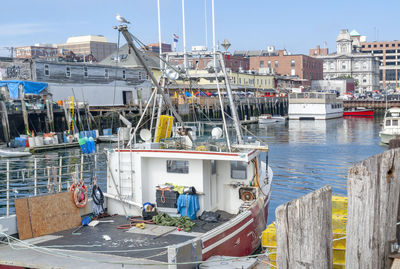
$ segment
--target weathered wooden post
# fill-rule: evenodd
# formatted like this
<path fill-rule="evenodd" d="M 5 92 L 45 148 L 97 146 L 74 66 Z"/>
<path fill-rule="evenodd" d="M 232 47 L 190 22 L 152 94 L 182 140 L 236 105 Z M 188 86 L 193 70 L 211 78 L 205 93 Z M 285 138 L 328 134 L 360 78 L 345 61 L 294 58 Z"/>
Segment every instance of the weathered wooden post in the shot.
<path fill-rule="evenodd" d="M 25 129 L 25 133 L 28 134 L 29 132 L 29 127 L 28 114 L 25 103 L 24 96 L 24 91 L 21 91 L 20 94 L 20 98 L 22 110 L 23 118 Z"/>
<path fill-rule="evenodd" d="M 293 268 L 309 268 L 330 269 L 333 267 L 332 248 L 332 190 L 330 186 L 326 186 L 295 200 L 279 206 L 276 210 L 277 244 L 277 266 L 282 269 Z"/>
<path fill-rule="evenodd" d="M 0 101 L 1 121 L 2 119 L 3 134 L 5 142 L 8 143 L 10 140 L 10 131 L 8 118 L 8 114 L 6 106 L 4 101 Z"/>
<path fill-rule="evenodd" d="M 388 257 L 391 249 L 391 243 L 396 240 L 396 228 L 400 190 L 400 149 L 392 149 L 378 155 L 373 156 L 355 165 L 349 169 L 348 176 L 348 218 L 346 230 L 347 237 L 346 244 L 346 268 L 352 269 L 353 268 L 373 269 L 378 268 L 390 268 L 391 262 Z"/>

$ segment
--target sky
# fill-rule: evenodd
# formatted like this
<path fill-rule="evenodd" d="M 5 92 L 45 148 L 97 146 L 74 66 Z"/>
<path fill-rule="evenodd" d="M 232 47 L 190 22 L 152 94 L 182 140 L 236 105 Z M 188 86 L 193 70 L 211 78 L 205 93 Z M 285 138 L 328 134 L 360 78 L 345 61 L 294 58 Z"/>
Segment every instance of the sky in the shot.
<path fill-rule="evenodd" d="M 326 42 L 330 52 L 334 52 L 336 48 L 335 40 L 341 29 L 357 30 L 361 35 L 366 35 L 368 41 L 381 40 L 390 41 L 400 39 L 400 28 L 396 22 L 400 5 L 400 1 L 384 0 L 380 1 L 364 0 L 353 0 L 319 1 L 311 0 L 297 1 L 237 0 L 215 0 L 216 41 L 220 43 L 226 38 L 232 45 L 228 51 L 265 49 L 272 44 L 278 49 L 285 49 L 293 53 L 308 54 L 309 49 Z M 51 0 L 1 0 L 0 5 L 2 12 L 0 19 L 0 55 L 4 56 L 9 53 L 4 47 L 31 45 L 38 43 L 64 43 L 69 36 L 86 35 L 103 35 L 111 42 L 117 42 L 117 31 L 112 28 L 117 22 L 114 17 L 117 13 L 131 21 L 130 31 L 144 43 L 158 43 L 157 0 Z M 206 45 L 205 16 L 207 16 L 207 30 L 208 47 L 212 48 L 211 0 L 185 0 L 186 40 L 188 51 L 193 45 Z M 166 43 L 172 43 L 172 34 L 177 34 L 180 38 L 178 44 L 178 51 L 183 49 L 182 22 L 182 0 L 160 0 L 162 41 Z M 205 3 L 208 9 L 205 13 Z"/>

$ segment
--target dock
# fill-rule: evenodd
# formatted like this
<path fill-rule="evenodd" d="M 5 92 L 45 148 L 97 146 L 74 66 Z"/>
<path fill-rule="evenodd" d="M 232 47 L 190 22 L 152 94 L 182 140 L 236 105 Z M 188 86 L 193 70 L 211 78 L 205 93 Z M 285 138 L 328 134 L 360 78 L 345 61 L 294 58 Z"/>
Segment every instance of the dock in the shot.
<path fill-rule="evenodd" d="M 79 143 L 77 142 L 72 142 L 70 143 L 66 143 L 52 144 L 39 146 L 29 147 L 29 152 L 33 153 L 37 153 L 47 151 L 62 149 L 65 149 L 75 147 L 79 147 Z"/>

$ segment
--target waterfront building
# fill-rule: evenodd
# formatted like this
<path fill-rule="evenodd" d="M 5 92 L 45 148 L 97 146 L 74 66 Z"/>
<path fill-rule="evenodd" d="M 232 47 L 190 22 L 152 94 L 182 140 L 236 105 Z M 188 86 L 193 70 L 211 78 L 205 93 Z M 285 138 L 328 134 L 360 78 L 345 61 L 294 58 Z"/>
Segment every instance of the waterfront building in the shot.
<path fill-rule="evenodd" d="M 355 31 L 349 33 L 347 29 L 342 29 L 336 40 L 337 46 L 337 51 L 331 54 L 318 56 L 316 57 L 323 60 L 323 79 L 328 80 L 338 78 L 354 78 L 357 92 L 363 92 L 377 90 L 379 89 L 379 62 L 373 54 L 365 53 L 361 53 L 360 35 Z"/>
<path fill-rule="evenodd" d="M 0 76 L 1 80 L 28 80 L 48 83 L 48 91 L 53 97 L 53 101 L 63 100 L 67 100 L 69 96 L 74 96 L 75 100 L 88 102 L 90 106 L 111 106 L 134 105 L 138 104 L 140 100 L 145 101 L 148 99 L 151 93 L 151 84 L 143 67 L 139 66 L 135 67 L 129 67 L 110 65 L 88 63 L 58 62 L 48 61 L 41 59 L 33 59 L 29 60 L 14 58 L 0 58 Z"/>
<path fill-rule="evenodd" d="M 395 40 L 393 41 L 381 41 L 365 42 L 367 41 L 361 43 L 361 52 L 364 53 L 369 54 L 373 53 L 380 61 L 379 70 L 379 75 L 380 87 L 383 88 L 399 89 L 400 71 L 400 41 Z"/>
<path fill-rule="evenodd" d="M 159 43 L 152 43 L 147 45 L 146 44 L 146 49 L 149 51 L 156 53 L 158 53 L 160 52 L 159 47 Z M 172 49 L 171 44 L 163 43 L 161 44 L 162 48 L 162 53 L 172 52 Z"/>
<path fill-rule="evenodd" d="M 335 78 L 337 79 L 323 80 L 316 80 L 312 81 L 311 90 L 314 92 L 329 92 L 334 91 L 340 95 L 342 96 L 346 93 L 354 93 L 355 88 L 354 79 L 352 78 Z"/>
<path fill-rule="evenodd" d="M 250 58 L 250 70 L 258 72 L 264 72 L 265 69 L 270 73 L 275 73 L 279 75 L 292 76 L 297 76 L 298 78 L 303 80 L 303 85 L 310 86 L 312 80 L 319 80 L 323 78 L 322 67 L 322 60 L 302 54 L 289 54 L 286 50 L 272 51 L 268 50 L 264 51 L 260 50 L 261 51 L 248 51 L 246 55 Z"/>
<path fill-rule="evenodd" d="M 322 48 L 318 45 L 317 44 L 316 48 L 310 49 L 309 52 L 309 56 L 315 57 L 318 56 L 328 55 L 329 53 L 329 49 L 327 48 Z"/>
<path fill-rule="evenodd" d="M 86 36 L 79 36 L 69 37 L 65 43 L 56 45 L 58 49 L 64 49 L 69 50 L 73 52 L 78 55 L 87 55 L 92 54 L 97 61 L 101 61 L 116 50 L 117 50 L 117 43 L 108 42 L 104 36 L 98 35 L 88 35 Z"/>

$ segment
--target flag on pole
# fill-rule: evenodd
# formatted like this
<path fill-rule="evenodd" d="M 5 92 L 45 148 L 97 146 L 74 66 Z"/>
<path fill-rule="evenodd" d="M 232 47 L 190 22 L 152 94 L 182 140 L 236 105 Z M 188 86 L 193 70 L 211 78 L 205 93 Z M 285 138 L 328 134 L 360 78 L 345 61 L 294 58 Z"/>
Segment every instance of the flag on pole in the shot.
<path fill-rule="evenodd" d="M 175 34 L 173 34 L 173 40 L 174 42 L 178 42 L 179 38 L 180 37 Z"/>

